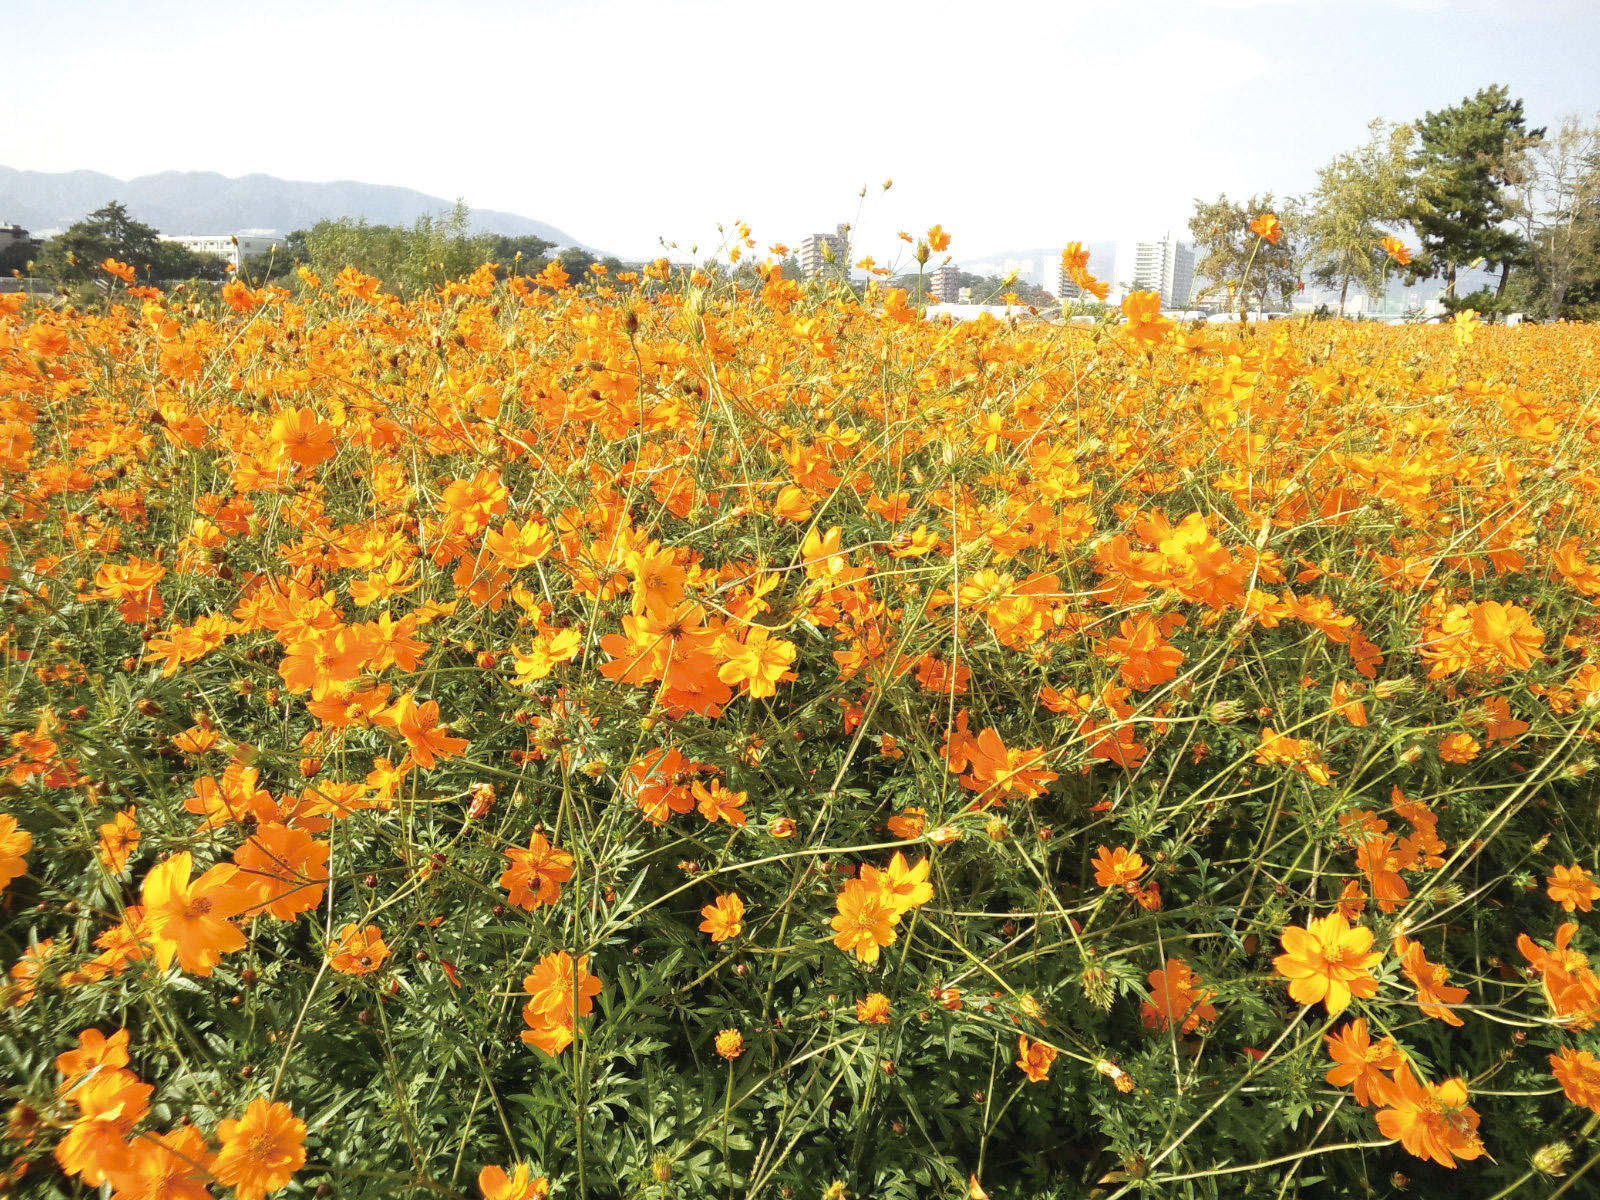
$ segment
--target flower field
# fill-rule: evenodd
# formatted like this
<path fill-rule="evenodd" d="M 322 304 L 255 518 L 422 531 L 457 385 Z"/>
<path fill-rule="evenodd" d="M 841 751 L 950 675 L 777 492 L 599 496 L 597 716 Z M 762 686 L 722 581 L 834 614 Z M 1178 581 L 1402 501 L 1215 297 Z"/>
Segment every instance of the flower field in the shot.
<path fill-rule="evenodd" d="M 119 284 L 99 312 L 0 301 L 1 648 L 0 960 L 4 1195 L 117 1197 L 859 1197 L 1588 1196 L 1600 1185 L 1599 933 L 1600 337 L 1592 327 L 1368 326 L 1332 322 L 1176 327 L 1136 293 L 1120 326 L 925 322 L 903 291 L 689 275 L 662 262 L 636 275 L 475 276 L 407 301 L 357 272 L 199 297 Z"/>

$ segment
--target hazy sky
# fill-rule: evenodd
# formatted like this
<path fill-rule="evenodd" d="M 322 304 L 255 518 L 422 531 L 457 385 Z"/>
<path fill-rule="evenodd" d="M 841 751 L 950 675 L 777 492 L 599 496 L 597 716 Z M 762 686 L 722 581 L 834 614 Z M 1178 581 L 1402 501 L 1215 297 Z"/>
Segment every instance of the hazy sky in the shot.
<path fill-rule="evenodd" d="M 1182 230 L 1195 196 L 1308 189 L 1320 163 L 1361 141 L 1370 118 L 1409 120 L 1495 81 L 1509 85 L 1537 124 L 1600 109 L 1600 0 L 990 0 L 986 3 L 735 0 L 463 0 L 454 4 L 199 0 L 55 0 L 7 4 L 0 67 L 6 82 L 0 164 L 40 170 L 93 169 L 124 177 L 173 168 L 396 184 L 544 220 L 623 257 L 652 253 L 659 238 L 713 246 L 716 223 L 750 222 L 761 246 L 856 221 L 858 247 L 884 257 L 897 231 L 943 222 L 958 260 L 1014 249 Z"/>

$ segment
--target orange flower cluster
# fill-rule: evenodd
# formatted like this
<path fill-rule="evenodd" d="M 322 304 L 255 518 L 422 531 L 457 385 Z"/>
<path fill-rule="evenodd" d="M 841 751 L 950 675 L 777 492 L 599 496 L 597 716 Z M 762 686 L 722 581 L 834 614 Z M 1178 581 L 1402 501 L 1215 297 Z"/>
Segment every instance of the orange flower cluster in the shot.
<path fill-rule="evenodd" d="M 229 1185 L 240 1200 L 257 1200 L 286 1186 L 305 1161 L 306 1125 L 284 1104 L 256 1098 L 239 1119 L 220 1120 L 215 1133 L 221 1149 L 211 1150 L 204 1132 L 190 1123 L 163 1134 L 137 1128 L 148 1115 L 153 1088 L 130 1071 L 129 1031 L 122 1028 L 108 1038 L 92 1027 L 79 1034 L 77 1047 L 56 1057 L 62 1103 L 74 1111 L 67 1134 L 55 1147 L 55 1157 L 63 1171 L 94 1187 L 109 1183 L 117 1200 L 153 1200 L 156 1196 L 182 1200 L 205 1200 L 212 1195 L 207 1184 Z"/>
<path fill-rule="evenodd" d="M 893 943 L 898 935 L 897 927 L 903 915 L 933 898 L 933 888 L 927 881 L 932 861 L 925 858 L 911 865 L 900 852 L 896 852 L 885 870 L 864 863 L 858 877 L 850 881 L 837 897 L 837 914 L 830 923 L 836 932 L 833 942 L 841 951 L 854 954 L 859 961 L 869 965 L 877 961 L 882 948 Z"/>

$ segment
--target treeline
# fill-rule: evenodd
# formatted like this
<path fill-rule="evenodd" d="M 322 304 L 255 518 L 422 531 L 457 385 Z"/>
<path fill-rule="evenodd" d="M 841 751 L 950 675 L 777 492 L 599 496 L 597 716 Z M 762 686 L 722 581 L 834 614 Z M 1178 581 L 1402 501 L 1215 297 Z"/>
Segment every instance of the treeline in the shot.
<path fill-rule="evenodd" d="M 1269 192 L 1241 200 L 1198 200 L 1188 228 L 1196 246 L 1196 274 L 1210 282 L 1196 299 L 1245 287 L 1251 307 L 1287 306 L 1307 279 L 1338 292 L 1341 313 L 1354 290 L 1380 299 L 1391 281 L 1441 280 L 1446 310 L 1472 309 L 1487 314 L 1521 311 L 1540 318 L 1600 319 L 1600 119 L 1565 118 L 1555 129 L 1529 126 L 1523 107 L 1504 87 L 1494 86 L 1407 125 L 1374 120 L 1365 144 L 1336 156 L 1319 171 L 1317 186 L 1306 196 L 1282 198 Z M 1248 231 L 1253 215 L 1274 212 L 1284 232 L 1274 245 Z M 1468 293 L 1458 286 L 1467 270 L 1487 270 L 1494 282 Z M 1385 237 L 1401 237 L 1410 247 L 1409 261 L 1402 262 L 1383 248 Z"/>
<path fill-rule="evenodd" d="M 459 202 L 449 214 L 419 216 L 411 226 L 369 224 L 363 219 L 345 218 L 319 221 L 309 229 L 289 233 L 276 255 L 248 260 L 243 269 L 252 280 L 285 276 L 299 264 L 321 274 L 351 266 L 384 282 L 385 288 L 403 295 L 413 294 L 467 275 L 485 263 L 494 263 L 507 273 L 536 274 L 552 261 L 558 261 L 568 276 L 577 280 L 597 261 L 613 276 L 626 266 L 616 257 L 597 258 L 590 252 L 573 246 L 557 251 L 554 243 L 533 235 L 516 236 L 470 232 L 470 208 Z"/>
<path fill-rule="evenodd" d="M 348 265 L 382 280 L 386 289 L 408 296 L 465 276 L 486 262 L 496 263 L 503 272 L 534 275 L 556 260 L 571 278 L 581 278 L 597 261 L 591 252 L 573 247 L 558 249 L 544 238 L 471 232 L 469 208 L 460 203 L 449 213 L 421 216 L 410 226 L 370 224 L 363 219 L 324 220 L 285 235 L 270 253 L 244 257 L 238 274 L 253 284 L 274 281 L 292 284 L 297 266 L 332 275 Z M 0 275 L 29 277 L 56 289 L 82 304 L 110 291 L 121 278 L 103 268 L 107 260 L 131 269 L 134 284 L 170 284 L 177 281 L 221 282 L 230 274 L 230 263 L 220 256 L 195 254 L 176 242 L 162 241 L 158 230 L 132 218 L 123 204 L 113 201 L 46 242 L 21 242 L 6 248 L 0 261 Z M 622 261 L 610 256 L 598 261 L 612 276 L 625 269 Z"/>
<path fill-rule="evenodd" d="M 108 258 L 132 268 L 140 282 L 183 280 L 220 281 L 226 277 L 227 263 L 219 256 L 196 254 L 178 243 L 161 240 L 157 229 L 133 219 L 122 204 L 112 201 L 56 236 L 43 241 L 19 241 L 0 251 L 0 276 L 29 276 L 71 293 L 90 293 L 109 289 L 113 279 L 101 266 Z"/>

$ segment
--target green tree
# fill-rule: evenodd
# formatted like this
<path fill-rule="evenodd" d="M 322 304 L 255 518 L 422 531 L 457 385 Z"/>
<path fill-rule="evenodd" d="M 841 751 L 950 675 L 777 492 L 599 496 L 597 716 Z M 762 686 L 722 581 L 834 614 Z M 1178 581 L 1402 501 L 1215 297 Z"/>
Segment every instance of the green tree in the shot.
<path fill-rule="evenodd" d="M 487 261 L 496 262 L 506 273 L 525 274 L 537 274 L 549 262 L 549 252 L 556 244 L 535 235 L 511 235 L 491 234 L 486 236 L 485 242 L 488 253 Z"/>
<path fill-rule="evenodd" d="M 110 279 L 99 265 L 108 257 L 127 264 L 146 276 L 163 255 L 157 229 L 132 219 L 123 203 L 112 201 L 46 242 L 38 257 L 37 269 L 39 274 L 61 285 L 92 283 L 109 287 Z"/>
<path fill-rule="evenodd" d="M 347 265 L 381 280 L 387 288 L 403 294 L 413 294 L 465 276 L 486 262 L 500 261 L 496 252 L 503 248 L 496 236 L 469 233 L 470 209 L 459 201 L 449 213 L 420 215 L 411 227 L 369 224 L 363 219 L 344 218 L 320 221 L 302 235 L 307 265 L 321 274 L 336 273 Z"/>
<path fill-rule="evenodd" d="M 1343 316 L 1352 283 L 1374 298 L 1383 286 L 1387 256 L 1380 244 L 1390 225 L 1403 220 L 1407 201 L 1409 144 L 1414 134 L 1411 127 L 1375 120 L 1369 125 L 1370 137 L 1361 148 L 1336 156 L 1318 172 L 1318 186 L 1309 199 L 1305 230 L 1309 245 L 1311 274 L 1320 284 L 1339 289 L 1338 315 Z"/>
<path fill-rule="evenodd" d="M 1523 255 L 1527 241 L 1510 223 L 1517 209 L 1510 188 L 1524 178 L 1528 150 L 1542 139 L 1545 130 L 1527 128 L 1521 99 L 1512 100 L 1504 86 L 1494 85 L 1452 107 L 1428 113 L 1416 123 L 1418 142 L 1412 161 L 1413 177 L 1407 215 L 1423 247 L 1411 264 L 1411 277 L 1442 277 L 1445 282 L 1444 302 L 1453 307 L 1459 267 L 1482 260 L 1501 269 L 1497 297 L 1504 292 L 1511 269 Z"/>
<path fill-rule="evenodd" d="M 1195 273 L 1205 284 L 1197 284 L 1192 297 L 1200 302 L 1225 291 L 1243 314 L 1253 305 L 1264 310 L 1273 300 L 1286 309 L 1299 286 L 1302 268 L 1307 256 L 1306 222 L 1299 202 L 1289 198 L 1279 201 L 1270 192 L 1252 196 L 1247 203 L 1231 202 L 1224 193 L 1213 202 L 1195 200 L 1195 211 L 1188 226 L 1196 251 Z M 1248 228 L 1257 215 L 1270 212 L 1277 217 L 1283 229 L 1276 245 L 1260 238 Z"/>
<path fill-rule="evenodd" d="M 40 242 L 30 239 L 24 239 L 8 243 L 0 249 L 0 277 L 9 277 L 15 274 L 26 273 L 30 264 L 38 257 L 41 247 Z"/>
<path fill-rule="evenodd" d="M 566 274 L 575 281 L 582 279 L 595 259 L 589 252 L 578 247 L 569 247 L 560 251 L 557 258 Z"/>

